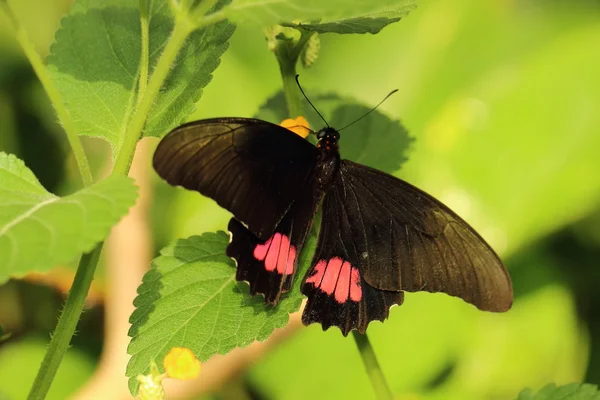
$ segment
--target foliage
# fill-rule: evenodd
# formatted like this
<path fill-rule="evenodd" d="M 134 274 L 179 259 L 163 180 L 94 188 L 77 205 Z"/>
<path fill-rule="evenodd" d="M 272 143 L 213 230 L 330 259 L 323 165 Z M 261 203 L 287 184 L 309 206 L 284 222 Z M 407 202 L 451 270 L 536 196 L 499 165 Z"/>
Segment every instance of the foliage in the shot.
<path fill-rule="evenodd" d="M 75 2 L 68 16 L 63 19 L 47 62 L 53 77 L 74 120 L 75 126 L 80 135 L 100 137 L 110 142 L 114 155 L 119 152 L 129 120 L 139 99 L 138 84 L 141 54 L 139 2 L 135 0 L 121 1 L 87 0 Z M 222 55 L 227 48 L 227 42 L 234 30 L 233 26 L 225 21 L 194 32 L 179 51 L 179 55 L 151 109 L 144 131 L 146 136 L 161 136 L 182 122 L 195 108 L 195 103 L 200 99 L 203 87 L 209 83 Z M 173 28 L 173 20 L 166 2 L 152 1 L 149 10 L 149 56 L 148 65 L 155 66 Z"/>
<path fill-rule="evenodd" d="M 286 26 L 299 27 L 312 32 L 323 33 L 334 33 L 345 34 L 352 33 L 359 34 L 368 33 L 375 34 L 388 25 L 392 23 L 397 22 L 415 8 L 414 0 L 408 0 L 394 3 L 358 16 L 325 18 L 307 22 L 302 22 L 290 24 L 283 24 Z"/>
<path fill-rule="evenodd" d="M 0 281 L 73 261 L 102 241 L 135 200 L 136 190 L 126 176 L 136 142 L 143 136 L 160 137 L 185 120 L 227 114 L 253 114 L 276 123 L 290 116 L 290 99 L 300 99 L 293 77 L 298 59 L 312 71 L 301 78 L 309 97 L 333 127 L 347 126 L 396 86 L 401 90 L 377 111 L 341 132 L 342 156 L 401 176 L 440 198 L 472 223 L 507 259 L 518 295 L 513 312 L 503 316 L 483 314 L 444 296 L 411 294 L 384 325 L 376 323 L 368 329 L 395 393 L 422 392 L 428 398 L 514 398 L 519 388 L 552 379 L 562 383 L 581 379 L 589 340 L 578 313 L 582 297 L 561 278 L 560 266 L 545 247 L 532 244 L 594 211 L 600 198 L 600 181 L 588 178 L 600 170 L 597 108 L 599 57 L 598 25 L 591 13 L 536 5 L 499 5 L 471 0 L 433 1 L 413 13 L 415 1 L 266 0 L 194 1 L 76 0 L 60 25 L 49 55 L 43 63 L 13 15 L 7 18 L 48 95 L 73 150 L 75 162 L 64 161 L 72 177 L 80 169 L 85 187 L 59 198 L 39 184 L 43 173 L 33 166 L 55 166 L 51 157 L 35 159 L 0 152 Z M 130 388 L 135 391 L 135 377 L 174 346 L 190 347 L 201 360 L 265 338 L 299 308 L 301 298 L 297 285 L 276 309 L 264 309 L 260 297 L 248 297 L 244 284 L 235 281 L 235 268 L 223 252 L 228 240 L 222 232 L 176 240 L 161 251 L 139 289 L 131 330 Z M 311 326 L 251 370 L 249 380 L 269 396 L 291 399 L 319 395 L 333 398 L 353 396 L 368 398 L 373 395 L 352 344 L 336 333 Z M 223 227 L 229 215 L 198 195 L 162 188 L 157 202 L 170 205 L 155 212 L 164 240 Z M 110 144 L 114 167 L 107 179 L 90 184 L 85 177 L 86 154 L 76 145 L 83 136 L 99 137 Z M 594 386 L 573 384 L 522 392 L 518 399 L 596 398 Z M 284 92 L 278 92 L 277 64 L 260 54 L 266 48 L 263 37 L 252 37 L 267 27 L 275 34 L 268 39 L 285 50 L 293 69 L 283 71 Z M 1 134 L 0 145 L 20 151 L 10 131 L 12 105 L 4 92 L 0 92 Z M 303 101 L 297 103 L 315 131 L 325 124 Z M 52 342 L 68 343 L 74 329 L 53 337 Z M 91 281 L 96 262 L 78 267 Z M 271 378 L 284 370 L 289 378 L 285 387 Z M 68 298 L 84 301 L 85 283 Z M 76 316 L 82 312 L 68 302 L 64 309 Z M 303 252 L 302 269 L 306 269 L 312 252 Z M 397 120 L 399 112 L 411 135 Z M 381 30 L 401 18 L 404 23 Z M 377 41 L 370 35 L 331 35 L 377 33 Z M 521 285 L 527 278 L 539 286 Z"/>
<path fill-rule="evenodd" d="M 287 0 L 275 2 L 263 0 L 233 0 L 229 6 L 222 11 L 235 20 L 248 20 L 263 26 L 277 24 L 289 24 L 294 21 L 312 21 L 306 26 L 313 30 L 322 32 L 349 33 L 363 33 L 368 32 L 375 33 L 387 24 L 397 21 L 415 7 L 415 0 L 403 0 L 399 2 L 394 0 L 379 0 L 367 2 L 359 0 L 331 0 L 327 1 L 313 0 Z M 370 18 L 375 20 L 369 22 Z"/>
<path fill-rule="evenodd" d="M 559 387 L 554 384 L 549 384 L 535 393 L 530 389 L 526 389 L 518 395 L 517 400 L 596 400 L 600 399 L 600 393 L 595 385 L 575 383 L 573 383 Z"/>
<path fill-rule="evenodd" d="M 82 253 L 90 251 L 96 244 L 104 239 L 113 225 L 125 215 L 136 199 L 137 191 L 131 180 L 125 177 L 114 176 L 68 196 L 61 198 L 55 196 L 44 189 L 30 170 L 15 156 L 0 152 L 0 227 L 0 251 L 3 261 L 0 267 L 0 283 L 12 276 L 17 276 L 33 271 L 45 271 L 61 263 L 67 263 Z"/>
<path fill-rule="evenodd" d="M 292 291 L 278 306 L 273 308 L 265 307 L 262 296 L 250 296 L 246 285 L 235 280 L 235 265 L 224 253 L 229 240 L 228 235 L 222 231 L 179 240 L 161 251 L 161 255 L 153 261 L 153 269 L 144 278 L 144 282 L 139 288 L 139 295 L 135 302 L 136 310 L 132 315 L 130 334 L 133 338 L 128 350 L 132 357 L 127 370 L 132 391 L 137 392 L 137 375 L 146 373 L 152 360 L 162 360 L 172 347 L 185 347 L 191 349 L 202 362 L 217 354 L 224 354 L 236 347 L 244 347 L 256 340 L 263 341 L 271 334 L 274 328 L 286 326 L 288 319 L 288 314 L 297 311 L 302 300 L 299 289 L 300 279 L 296 279 Z M 306 271 L 315 243 L 314 239 L 308 243 L 300 261 L 300 271 Z"/>

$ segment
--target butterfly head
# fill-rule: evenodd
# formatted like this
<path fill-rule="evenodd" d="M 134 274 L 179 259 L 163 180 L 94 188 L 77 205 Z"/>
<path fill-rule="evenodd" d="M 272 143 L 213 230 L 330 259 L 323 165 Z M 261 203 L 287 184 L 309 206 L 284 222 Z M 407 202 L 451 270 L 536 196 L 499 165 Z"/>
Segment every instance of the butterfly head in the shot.
<path fill-rule="evenodd" d="M 339 139 L 340 135 L 338 131 L 333 128 L 329 127 L 325 127 L 317 132 L 316 134 L 318 141 L 318 148 L 324 147 L 328 148 L 333 147 L 337 148 L 337 143 Z"/>

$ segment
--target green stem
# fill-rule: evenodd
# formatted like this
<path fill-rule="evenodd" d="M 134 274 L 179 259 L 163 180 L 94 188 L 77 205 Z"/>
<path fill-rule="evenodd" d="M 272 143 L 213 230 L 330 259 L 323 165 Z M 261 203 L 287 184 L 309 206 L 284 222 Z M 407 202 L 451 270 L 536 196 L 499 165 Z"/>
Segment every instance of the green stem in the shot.
<path fill-rule="evenodd" d="M 301 37 L 296 43 L 290 44 L 284 41 L 279 43 L 276 52 L 282 78 L 284 94 L 288 110 L 288 117 L 295 118 L 304 114 L 302 102 L 303 97 L 297 85 L 295 78 L 297 74 L 296 70 L 296 66 L 302 50 L 312 35 L 313 33 L 301 31 Z"/>
<path fill-rule="evenodd" d="M 352 331 L 353 337 L 356 343 L 364 365 L 371 382 L 377 398 L 381 400 L 389 400 L 393 399 L 393 395 L 385 378 L 380 367 L 375 354 L 368 338 L 367 334 L 361 334 L 356 331 Z"/>
<path fill-rule="evenodd" d="M 137 142 L 140 138 L 149 112 L 180 50 L 188 36 L 194 31 L 225 19 L 225 15 L 214 13 L 206 17 L 201 14 L 216 3 L 216 0 L 207 0 L 204 7 L 200 7 L 191 15 L 187 15 L 188 9 L 180 10 L 173 5 L 172 9 L 175 13 L 175 25 L 168 42 L 158 61 L 146 88 L 139 101 L 138 106 L 128 126 L 122 147 L 119 151 L 112 174 L 126 174 L 130 167 Z"/>
<path fill-rule="evenodd" d="M 178 53 L 186 39 L 195 27 L 188 22 L 187 18 L 177 18 L 170 38 L 156 65 L 147 87 L 130 122 L 121 148 L 118 153 L 112 174 L 124 175 L 129 170 L 132 160 L 136 145 L 141 136 L 147 117 L 152 106 L 160 89 L 163 84 Z"/>
<path fill-rule="evenodd" d="M 28 396 L 28 400 L 44 399 L 45 398 L 76 328 L 78 322 L 84 306 L 85 300 L 91 284 L 99 258 L 102 249 L 103 243 L 100 243 L 90 252 L 82 256 L 70 291 L 56 328 L 53 334 L 49 345 L 35 379 L 31 390 Z"/>
<path fill-rule="evenodd" d="M 295 79 L 296 74 L 296 61 L 293 62 L 287 61 L 280 62 L 280 70 L 282 77 L 284 95 L 285 97 L 288 110 L 288 117 L 293 118 L 303 115 L 302 96 L 300 92 Z"/>
<path fill-rule="evenodd" d="M 92 184 L 93 180 L 89 164 L 84 150 L 67 108 L 66 108 L 59 91 L 55 85 L 40 55 L 36 50 L 34 45 L 29 39 L 27 33 L 19 24 L 11 9 L 5 1 L 0 1 L 0 3 L 9 20 L 15 36 L 29 61 L 49 98 L 57 114 L 59 120 L 65 131 L 69 143 L 73 152 L 84 186 L 88 186 Z"/>
<path fill-rule="evenodd" d="M 149 62 L 149 32 L 148 9 L 148 0 L 139 0 L 141 32 L 141 48 L 140 69 L 138 91 L 138 105 L 147 87 L 148 80 Z"/>

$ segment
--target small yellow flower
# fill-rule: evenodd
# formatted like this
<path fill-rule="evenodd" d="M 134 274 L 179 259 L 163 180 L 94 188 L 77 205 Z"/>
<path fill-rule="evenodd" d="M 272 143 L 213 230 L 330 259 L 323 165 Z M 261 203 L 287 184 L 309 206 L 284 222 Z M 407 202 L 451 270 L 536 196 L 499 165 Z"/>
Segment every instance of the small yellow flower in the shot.
<path fill-rule="evenodd" d="M 186 348 L 175 347 L 171 349 L 163 361 L 163 363 L 167 376 L 175 379 L 186 380 L 195 379 L 199 374 L 201 367 L 200 361 L 196 358 L 191 350 Z"/>
<path fill-rule="evenodd" d="M 286 119 L 281 122 L 280 126 L 284 127 L 293 132 L 304 138 L 306 138 L 310 132 L 308 121 L 302 116 L 298 116 L 297 118 L 293 119 Z"/>

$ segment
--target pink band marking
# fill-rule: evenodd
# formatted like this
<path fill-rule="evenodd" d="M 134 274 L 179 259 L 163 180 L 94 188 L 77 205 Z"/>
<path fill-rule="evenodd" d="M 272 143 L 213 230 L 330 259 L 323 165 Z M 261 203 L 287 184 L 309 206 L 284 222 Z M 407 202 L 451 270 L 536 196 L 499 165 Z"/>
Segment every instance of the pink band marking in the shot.
<path fill-rule="evenodd" d="M 344 261 L 339 257 L 334 257 L 329 260 L 319 260 L 313 269 L 314 273 L 306 279 L 306 283 L 310 283 L 323 292 L 329 295 L 334 294 L 335 301 L 342 304 L 349 299 L 355 302 L 361 301 L 362 295 L 362 290 L 360 274 L 357 268 L 353 267 L 348 261 Z"/>
<path fill-rule="evenodd" d="M 273 239 L 273 237 L 270 237 L 264 244 L 260 244 L 255 247 L 253 254 L 256 259 L 260 261 L 264 260 L 266 256 L 270 246 Z"/>
<path fill-rule="evenodd" d="M 335 291 L 335 298 L 338 303 L 344 303 L 348 299 L 350 290 L 350 279 L 351 267 L 350 263 L 345 261 L 342 266 L 339 272 L 339 275 Z"/>
<path fill-rule="evenodd" d="M 350 292 L 350 299 L 356 302 L 360 301 L 362 297 L 362 289 L 360 275 L 358 269 L 353 267 L 351 271 Z"/>
<path fill-rule="evenodd" d="M 319 287 L 321 283 L 325 270 L 327 264 L 325 260 L 321 260 L 315 265 L 314 269 L 315 273 L 306 279 L 306 283 L 312 283 L 315 287 Z"/>
<path fill-rule="evenodd" d="M 330 259 L 327 265 L 323 279 L 321 283 L 320 287 L 322 291 L 329 295 L 333 293 L 335 289 L 340 271 L 343 261 L 340 257 L 335 257 Z"/>
<path fill-rule="evenodd" d="M 264 261 L 265 265 L 265 269 L 270 272 L 275 270 L 277 266 L 278 259 L 281 246 L 281 233 L 275 233 L 273 237 L 265 259 Z"/>
<path fill-rule="evenodd" d="M 277 271 L 277 273 L 284 275 L 291 275 L 294 271 L 294 266 L 296 255 L 296 250 L 294 246 L 292 246 L 288 236 L 287 236 L 277 232 L 264 243 L 256 246 L 253 253 L 255 259 L 259 261 L 264 261 L 265 269 L 270 272 Z"/>

